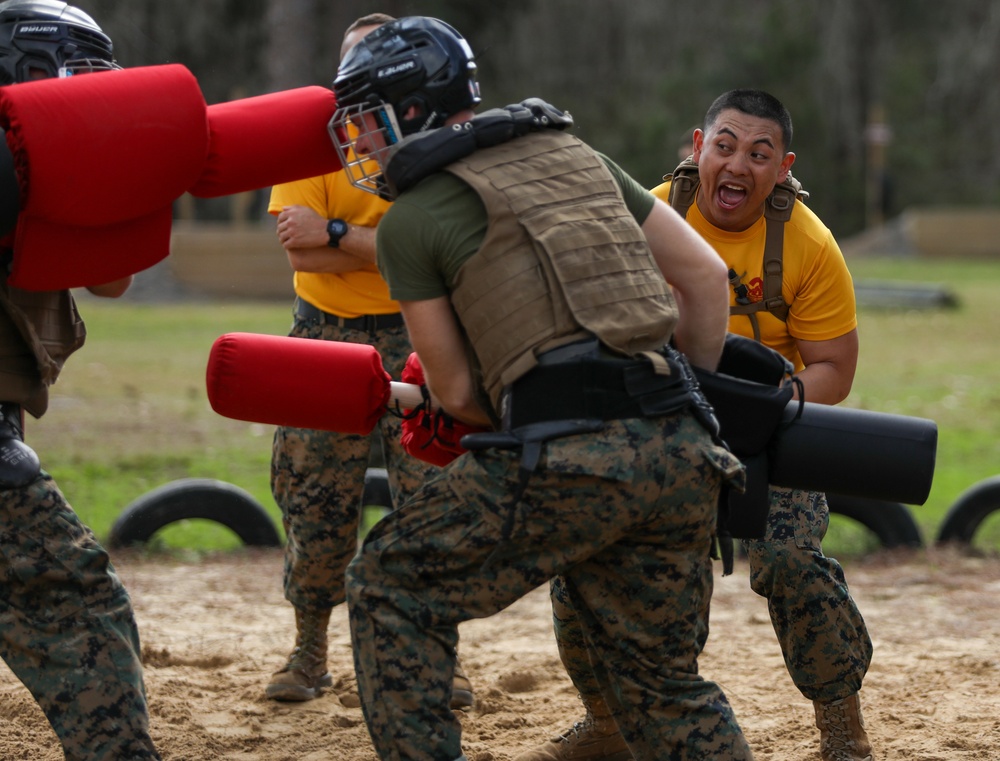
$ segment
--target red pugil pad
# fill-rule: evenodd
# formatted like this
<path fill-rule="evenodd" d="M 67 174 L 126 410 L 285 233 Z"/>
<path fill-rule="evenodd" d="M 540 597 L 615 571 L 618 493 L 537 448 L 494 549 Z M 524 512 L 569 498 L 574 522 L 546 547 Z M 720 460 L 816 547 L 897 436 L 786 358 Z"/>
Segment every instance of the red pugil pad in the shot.
<path fill-rule="evenodd" d="M 181 65 L 163 65 L 18 84 L 0 88 L 0 121 L 14 159 L 21 191 L 21 206 L 14 237 L 14 259 L 9 283 L 25 289 L 48 290 L 104 283 L 141 271 L 168 256 L 172 203 L 201 176 L 209 149 L 205 101 L 193 75 Z"/>
<path fill-rule="evenodd" d="M 341 163 L 328 133 L 327 125 L 336 109 L 335 97 L 331 90 L 316 85 L 209 106 L 210 148 L 206 167 L 196 184 L 190 188 L 191 194 L 200 197 L 216 197 L 329 173 L 341 169 Z"/>
<path fill-rule="evenodd" d="M 220 415 L 234 419 L 276 425 L 361 434 L 369 434 L 387 409 L 390 392 L 390 378 L 376 349 L 370 345 L 248 333 L 228 333 L 219 337 L 211 348 L 206 376 L 208 398 L 213 409 Z"/>

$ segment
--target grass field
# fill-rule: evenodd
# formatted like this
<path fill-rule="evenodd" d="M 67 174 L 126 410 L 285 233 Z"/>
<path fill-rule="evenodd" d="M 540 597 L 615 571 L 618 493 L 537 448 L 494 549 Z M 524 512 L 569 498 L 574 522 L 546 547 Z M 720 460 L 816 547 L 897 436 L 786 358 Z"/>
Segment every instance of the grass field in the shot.
<path fill-rule="evenodd" d="M 886 281 L 938 285 L 957 297 L 957 308 L 917 309 L 882 309 L 867 307 L 859 310 L 861 353 L 854 388 L 846 404 L 865 409 L 929 418 L 937 422 L 939 433 L 937 464 L 932 491 L 925 505 L 912 507 L 926 540 L 933 541 L 944 515 L 961 493 L 976 483 L 1000 473 L 1000 394 L 996 381 L 1000 375 L 1000 342 L 996 334 L 1000 309 L 996 295 L 1000 282 L 1000 262 L 913 261 L 905 259 L 865 259 L 849 262 L 858 283 Z M 977 531 L 976 544 L 992 549 L 1000 548 L 1000 514 L 995 514 Z"/>
<path fill-rule="evenodd" d="M 278 520 L 268 483 L 271 428 L 221 418 L 211 410 L 206 397 L 204 375 L 209 348 L 221 333 L 241 331 L 284 335 L 290 323 L 290 304 L 243 302 L 147 304 L 84 298 L 80 307 L 89 329 L 88 343 L 71 361 L 53 391 L 48 415 L 28 422 L 28 439 L 83 519 L 103 538 L 124 506 L 149 490 L 175 479 L 197 477 L 220 479 L 246 489 Z M 887 258 L 850 261 L 856 280 L 938 284 L 957 296 L 958 308 L 861 308 L 861 354 L 855 386 L 847 406 L 934 419 L 939 427 L 938 461 L 932 491 L 925 505 L 912 507 L 926 541 L 932 541 L 947 510 L 965 489 L 1000 472 L 1000 355 L 996 333 L 1000 319 L 1000 262 L 945 262 Z M 234 546 L 239 541 L 222 527 L 197 520 L 165 530 L 154 546 L 201 550 Z M 832 555 L 870 552 L 875 543 L 856 523 L 835 516 L 826 548 Z M 976 546 L 993 551 L 1000 549 L 1000 517 L 997 513 L 976 535 Z"/>

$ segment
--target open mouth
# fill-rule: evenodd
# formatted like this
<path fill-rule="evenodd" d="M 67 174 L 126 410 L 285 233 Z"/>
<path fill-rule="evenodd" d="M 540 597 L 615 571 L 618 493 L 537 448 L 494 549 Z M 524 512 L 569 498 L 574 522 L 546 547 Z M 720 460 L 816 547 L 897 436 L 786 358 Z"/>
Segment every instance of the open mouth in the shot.
<path fill-rule="evenodd" d="M 746 197 L 747 193 L 746 189 L 735 185 L 728 184 L 724 184 L 719 187 L 717 195 L 720 205 L 725 208 L 732 209 L 740 205 Z"/>

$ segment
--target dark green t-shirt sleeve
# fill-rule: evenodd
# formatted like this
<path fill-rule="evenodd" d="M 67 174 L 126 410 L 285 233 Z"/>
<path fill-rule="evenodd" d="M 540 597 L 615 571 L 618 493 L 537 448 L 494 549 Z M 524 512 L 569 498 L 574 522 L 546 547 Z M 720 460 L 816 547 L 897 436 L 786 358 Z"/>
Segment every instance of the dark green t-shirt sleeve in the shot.
<path fill-rule="evenodd" d="M 484 236 L 488 222 L 485 209 L 477 193 L 456 177 L 446 172 L 440 172 L 425 179 L 394 202 L 377 227 L 376 239 L 379 270 L 389 284 L 392 298 L 403 301 L 432 299 L 449 294 L 461 265 L 478 250 Z"/>
<path fill-rule="evenodd" d="M 383 277 L 389 285 L 390 295 L 395 300 L 412 301 L 430 299 L 449 293 L 440 271 L 433 266 L 435 259 L 432 253 L 437 250 L 439 229 L 430 214 L 421 207 L 406 203 L 406 199 L 398 199 L 380 221 L 376 230 L 377 265 Z"/>
<path fill-rule="evenodd" d="M 615 179 L 621 190 L 622 195 L 627 207 L 640 226 L 645 222 L 655 203 L 656 199 L 649 191 L 637 182 L 607 156 L 598 152 L 598 154 L 605 163 Z"/>

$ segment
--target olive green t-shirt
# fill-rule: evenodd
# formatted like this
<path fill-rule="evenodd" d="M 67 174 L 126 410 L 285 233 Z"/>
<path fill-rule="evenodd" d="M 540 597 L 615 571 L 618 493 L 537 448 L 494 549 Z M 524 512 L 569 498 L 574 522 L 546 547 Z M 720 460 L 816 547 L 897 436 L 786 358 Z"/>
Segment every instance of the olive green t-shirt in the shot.
<path fill-rule="evenodd" d="M 427 300 L 449 295 L 461 265 L 478 250 L 486 233 L 488 222 L 486 211 L 478 195 L 472 188 L 449 172 L 442 171 L 431 175 L 404 193 L 393 203 L 377 227 L 378 267 L 387 282 L 393 299 L 405 301 Z M 605 156 L 601 155 L 620 188 L 627 207 L 640 226 L 644 222 L 655 202 L 655 197 Z"/>

